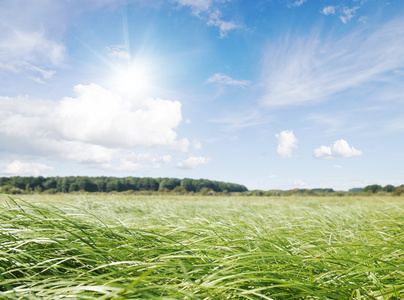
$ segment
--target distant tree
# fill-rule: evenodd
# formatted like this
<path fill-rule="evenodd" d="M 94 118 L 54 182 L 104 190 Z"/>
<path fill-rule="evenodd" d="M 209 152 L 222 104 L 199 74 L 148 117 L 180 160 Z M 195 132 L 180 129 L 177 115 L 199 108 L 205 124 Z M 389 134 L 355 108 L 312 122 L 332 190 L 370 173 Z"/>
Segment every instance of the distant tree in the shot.
<path fill-rule="evenodd" d="M 77 183 L 79 187 L 79 190 L 83 190 L 89 192 L 95 192 L 98 190 L 98 186 L 87 177 L 80 177 Z"/>
<path fill-rule="evenodd" d="M 69 188 L 69 192 L 73 192 L 78 191 L 80 190 L 79 185 L 75 182 L 74 182 L 70 184 Z"/>
<path fill-rule="evenodd" d="M 382 186 L 375 184 L 371 185 L 369 185 L 364 188 L 363 191 L 367 192 L 376 193 L 383 190 Z"/>
<path fill-rule="evenodd" d="M 118 180 L 116 179 L 111 179 L 107 182 L 106 186 L 106 190 L 107 192 L 118 191 L 119 186 L 118 184 Z"/>
<path fill-rule="evenodd" d="M 395 191 L 396 189 L 396 187 L 392 185 L 385 185 L 387 186 L 383 187 L 383 191 L 390 193 Z"/>
<path fill-rule="evenodd" d="M 181 186 L 181 181 L 179 179 L 173 178 L 166 178 L 162 180 L 159 185 L 159 189 L 163 189 L 174 190 L 177 186 Z"/>
<path fill-rule="evenodd" d="M 57 182 L 55 178 L 52 177 L 48 179 L 43 183 L 44 190 L 51 189 L 56 189 L 57 185 Z"/>
<path fill-rule="evenodd" d="M 178 186 L 175 187 L 172 191 L 173 193 L 178 194 L 186 194 L 187 191 L 186 190 L 184 187 L 178 185 Z"/>
<path fill-rule="evenodd" d="M 209 187 L 202 187 L 199 191 L 200 194 L 205 195 L 212 194 L 210 193 L 214 191 L 213 190 L 208 188 Z"/>
<path fill-rule="evenodd" d="M 404 194 L 404 186 L 401 186 L 397 187 L 393 193 L 394 196 L 402 196 L 400 195 Z"/>
<path fill-rule="evenodd" d="M 307 196 L 317 196 L 317 195 L 316 191 L 310 189 L 306 189 L 308 190 L 305 190 L 304 194 Z"/>
<path fill-rule="evenodd" d="M 188 178 L 184 178 L 186 179 L 181 180 L 181 186 L 187 190 L 185 191 L 191 192 L 195 192 L 196 190 L 196 188 L 194 184 L 193 185 L 193 180 Z"/>

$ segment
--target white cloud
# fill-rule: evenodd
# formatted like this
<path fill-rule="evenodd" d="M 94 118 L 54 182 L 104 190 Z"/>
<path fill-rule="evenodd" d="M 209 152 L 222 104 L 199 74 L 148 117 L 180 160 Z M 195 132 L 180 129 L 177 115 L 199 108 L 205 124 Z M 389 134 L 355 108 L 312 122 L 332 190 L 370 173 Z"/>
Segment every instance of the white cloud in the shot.
<path fill-rule="evenodd" d="M 289 7 L 294 7 L 292 6 L 296 7 L 299 7 L 303 5 L 307 0 L 297 0 L 295 1 L 291 4 L 289 4 Z"/>
<path fill-rule="evenodd" d="M 322 9 L 321 13 L 325 14 L 323 15 L 335 14 L 335 6 L 333 6 L 329 5 L 331 6 L 327 6 Z"/>
<path fill-rule="evenodd" d="M 223 21 L 221 18 L 221 12 L 217 9 L 215 10 L 209 14 L 209 20 L 206 25 L 218 27 L 220 30 L 220 37 L 222 38 L 226 36 L 227 36 L 228 31 L 235 29 L 242 27 L 241 26 L 232 21 Z"/>
<path fill-rule="evenodd" d="M 352 8 L 331 5 L 324 7 L 320 12 L 325 15 L 329 15 L 332 14 L 334 15 L 338 13 L 339 15 L 340 20 L 345 24 L 346 24 L 353 19 L 356 15 L 356 11 L 361 8 L 364 2 L 365 1 L 362 1 L 359 6 L 351 7 Z M 363 16 L 357 21 L 366 23 L 366 17 Z"/>
<path fill-rule="evenodd" d="M 112 45 L 114 46 L 107 47 L 109 57 L 115 58 L 119 60 L 130 60 L 131 58 L 131 56 L 129 52 L 124 50 L 122 50 L 126 47 L 122 45 Z"/>
<path fill-rule="evenodd" d="M 79 85 L 75 87 L 76 97 L 66 97 L 59 101 L 43 100 L 22 96 L 14 98 L 0 97 L 0 146 L 5 149 L 5 153 L 12 153 L 20 155 L 32 155 L 46 157 L 53 159 L 96 165 L 110 169 L 124 170 L 132 168 L 137 164 L 143 168 L 157 168 L 167 162 L 167 157 L 163 159 L 149 153 L 142 154 L 133 152 L 135 148 L 148 148 L 152 150 L 162 147 L 181 152 L 187 152 L 191 143 L 185 138 L 178 140 L 175 129 L 182 120 L 181 105 L 178 101 L 155 99 L 147 99 L 141 102 L 127 100 L 95 84 L 89 85 Z"/>
<path fill-rule="evenodd" d="M 236 86 L 245 87 L 249 85 L 250 83 L 250 81 L 246 80 L 237 80 L 233 79 L 227 75 L 219 73 L 216 73 L 210 77 L 206 80 L 206 83 L 216 83 L 226 85 L 232 85 Z"/>
<path fill-rule="evenodd" d="M 207 26 L 213 26 L 218 27 L 220 31 L 220 37 L 222 38 L 226 36 L 229 31 L 242 27 L 241 25 L 236 23 L 233 21 L 225 21 L 221 19 L 222 13 L 216 6 L 221 3 L 230 2 L 230 0 L 173 0 L 180 6 L 186 6 L 191 8 L 193 14 L 202 19 L 204 19 L 207 15 Z"/>
<path fill-rule="evenodd" d="M 200 141 L 194 141 L 193 144 L 193 148 L 196 150 L 200 150 L 202 149 L 202 145 Z"/>
<path fill-rule="evenodd" d="M 341 21 L 345 24 L 346 24 L 355 16 L 356 12 L 360 7 L 358 6 L 350 8 L 343 7 L 342 15 L 340 17 Z"/>
<path fill-rule="evenodd" d="M 314 152 L 314 157 L 317 158 L 322 159 L 345 158 L 356 156 L 360 156 L 362 155 L 362 151 L 358 150 L 353 147 L 350 146 L 347 141 L 346 141 L 342 139 L 335 142 L 331 145 L 329 147 L 325 146 L 319 146 L 321 147 L 315 149 Z"/>
<path fill-rule="evenodd" d="M 20 73 L 24 72 L 30 75 L 36 77 L 40 74 L 44 79 L 48 79 L 53 76 L 54 72 L 52 68 L 61 64 L 65 58 L 66 54 L 66 48 L 60 43 L 51 40 L 46 37 L 44 31 L 24 31 L 17 29 L 10 30 L 2 30 L 6 33 L 0 39 L 0 69 L 6 70 L 16 73 Z M 0 25 L 0 30 L 2 29 Z"/>
<path fill-rule="evenodd" d="M 173 129 L 177 127 L 182 120 L 181 105 L 178 101 L 155 99 L 146 99 L 140 106 L 117 95 L 95 84 L 87 85 L 77 85 L 75 89 L 77 98 L 65 98 L 61 100 L 55 110 L 57 121 L 57 127 L 60 134 L 67 140 L 73 140 L 93 143 L 99 145 L 126 148 L 141 146 L 151 147 L 165 145 L 169 146 L 174 145 L 177 135 Z"/>
<path fill-rule="evenodd" d="M 336 169 L 342 169 L 342 166 L 338 165 L 333 165 L 333 168 Z"/>
<path fill-rule="evenodd" d="M 181 152 L 185 153 L 189 151 L 189 149 L 190 143 L 188 139 L 184 138 L 183 139 L 176 141 L 169 147 L 169 149 L 175 152 Z"/>
<path fill-rule="evenodd" d="M 131 171 L 135 172 L 144 169 L 148 169 L 153 168 L 158 169 L 171 162 L 173 159 L 171 155 L 157 156 L 149 153 L 135 154 L 137 153 L 133 153 L 126 155 L 122 155 L 117 164 L 113 164 L 107 163 L 102 166 L 106 169 L 114 171 Z"/>
<path fill-rule="evenodd" d="M 67 97 L 57 102 L 34 99 L 27 97 L 21 97 L 13 98 L 1 97 L 2 105 L 0 109 L 0 132 L 8 135 L 23 136 L 35 138 L 48 138 L 87 143 L 107 147 L 131 148 L 140 146 L 153 147 L 165 145 L 172 146 L 176 143 L 177 134 L 174 130 L 182 120 L 181 105 L 178 101 L 155 99 L 146 99 L 140 105 L 131 101 L 126 100 L 115 94 L 95 84 L 88 85 L 77 85 L 75 89 L 77 96 L 73 98 Z"/>
<path fill-rule="evenodd" d="M 183 161 L 177 164 L 177 168 L 184 169 L 193 169 L 202 164 L 207 164 L 210 160 L 211 159 L 204 157 L 200 156 L 194 157 L 196 156 L 190 156 L 190 157 Z"/>
<path fill-rule="evenodd" d="M 265 56 L 263 74 L 261 83 L 265 90 L 265 94 L 260 101 L 265 105 L 282 105 L 303 104 L 309 102 L 325 100 L 338 93 L 354 88 L 361 88 L 376 81 L 391 82 L 399 76 L 393 71 L 404 67 L 404 57 L 401 52 L 404 47 L 404 20 L 396 19 L 375 29 L 372 33 L 363 30 L 370 30 L 370 26 L 360 31 L 356 31 L 339 39 L 335 40 L 328 38 L 321 39 L 319 34 L 314 34 L 307 36 L 286 37 L 284 43 L 279 43 L 269 48 Z"/>
<path fill-rule="evenodd" d="M 298 140 L 295 136 L 292 130 L 285 130 L 275 135 L 278 139 L 277 152 L 281 157 L 290 158 L 292 157 L 292 153 L 293 149 L 297 149 Z"/>
<path fill-rule="evenodd" d="M 54 168 L 43 164 L 37 163 L 24 163 L 16 160 L 6 166 L 6 168 L 3 172 L 8 175 L 32 175 L 34 176 L 45 175 L 46 172 L 54 170 Z"/>
<path fill-rule="evenodd" d="M 180 5 L 183 6 L 188 6 L 192 9 L 195 14 L 199 14 L 200 12 L 204 12 L 209 10 L 214 0 L 173 0 L 176 2 Z"/>

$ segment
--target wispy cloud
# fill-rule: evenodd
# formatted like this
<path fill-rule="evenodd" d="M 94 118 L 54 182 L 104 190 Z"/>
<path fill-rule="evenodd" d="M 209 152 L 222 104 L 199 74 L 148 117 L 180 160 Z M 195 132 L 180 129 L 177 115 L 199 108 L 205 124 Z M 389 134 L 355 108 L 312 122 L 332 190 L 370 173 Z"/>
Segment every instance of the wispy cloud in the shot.
<path fill-rule="evenodd" d="M 289 6 L 287 7 L 298 7 L 302 6 L 306 1 L 307 3 L 307 0 L 296 0 L 291 3 L 287 5 Z"/>
<path fill-rule="evenodd" d="M 216 83 L 224 85 L 230 85 L 244 87 L 248 86 L 250 83 L 250 81 L 246 80 L 238 80 L 234 79 L 227 75 L 220 73 L 215 73 L 215 74 L 208 78 L 205 83 Z"/>
<path fill-rule="evenodd" d="M 288 36 L 281 45 L 277 44 L 269 47 L 264 59 L 264 66 L 262 80 L 262 84 L 265 88 L 265 94 L 261 100 L 264 105 L 280 105 L 303 104 L 308 102 L 324 100 L 338 93 L 354 88 L 358 88 L 376 81 L 390 82 L 398 75 L 394 71 L 404 67 L 404 57 L 401 52 L 404 47 L 404 20 L 396 19 L 371 31 L 358 31 L 338 39 L 322 38 L 316 33 L 306 36 L 294 37 Z"/>
<path fill-rule="evenodd" d="M 194 14 L 198 15 L 199 14 L 202 12 L 204 12 L 209 11 L 212 5 L 215 0 L 173 0 L 176 2 L 180 5 L 183 6 L 187 6 L 191 8 Z"/>
<path fill-rule="evenodd" d="M 230 30 L 233 30 L 241 27 L 241 26 L 233 21 L 225 21 L 221 19 L 221 15 L 222 15 L 221 11 L 217 9 L 214 10 L 214 11 L 209 14 L 209 20 L 206 25 L 218 27 L 220 31 L 220 36 L 221 38 L 225 37 Z"/>
<path fill-rule="evenodd" d="M 365 1 L 361 1 L 358 5 L 351 7 L 330 5 L 323 8 L 320 12 L 325 15 L 339 15 L 340 20 L 345 24 L 349 23 L 352 19 L 356 17 L 357 13 L 357 10 L 361 9 Z M 366 23 L 366 16 L 361 16 L 358 20 L 358 22 Z"/>
<path fill-rule="evenodd" d="M 216 123 L 223 125 L 225 130 L 238 130 L 250 127 L 266 124 L 273 121 L 273 120 L 267 117 L 263 117 L 260 111 L 253 109 L 255 110 L 250 110 L 237 113 L 228 113 L 227 115 L 220 118 L 214 119 L 209 120 L 209 122 Z"/>
<path fill-rule="evenodd" d="M 233 21 L 224 21 L 222 18 L 222 11 L 218 7 L 219 3 L 230 2 L 230 0 L 173 0 L 180 6 L 190 7 L 194 15 L 202 19 L 206 19 L 207 25 L 212 26 L 219 28 L 220 32 L 220 37 L 222 38 L 226 37 L 229 31 L 242 27 L 243 26 Z"/>
<path fill-rule="evenodd" d="M 114 45 L 107 47 L 108 53 L 109 56 L 120 60 L 130 60 L 131 58 L 131 56 L 129 52 L 125 50 L 126 47 L 122 45 Z"/>
<path fill-rule="evenodd" d="M 340 16 L 341 21 L 345 24 L 346 24 L 355 16 L 356 12 L 360 7 L 358 6 L 354 6 L 356 7 L 348 8 L 344 7 L 341 15 Z"/>
<path fill-rule="evenodd" d="M 21 73 L 23 72 L 34 78 L 43 77 L 38 79 L 41 82 L 45 79 L 51 78 L 55 72 L 53 68 L 60 65 L 64 60 L 66 56 L 66 50 L 64 45 L 51 40 L 46 37 L 44 31 L 24 31 L 16 29 L 11 29 L 13 30 L 4 31 L 8 33 L 0 37 L 0 69 L 1 69 L 15 73 Z"/>

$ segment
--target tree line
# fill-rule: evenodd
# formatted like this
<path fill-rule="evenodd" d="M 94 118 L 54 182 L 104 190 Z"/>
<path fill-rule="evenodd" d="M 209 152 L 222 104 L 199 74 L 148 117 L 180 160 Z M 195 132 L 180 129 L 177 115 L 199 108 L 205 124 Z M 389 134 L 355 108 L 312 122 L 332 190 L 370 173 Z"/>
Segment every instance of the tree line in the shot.
<path fill-rule="evenodd" d="M 397 186 L 389 185 L 383 186 L 376 184 L 372 184 L 374 185 L 369 185 L 362 189 L 363 192 L 372 193 L 372 194 L 379 193 L 391 193 L 394 195 L 399 195 L 404 194 L 404 185 Z"/>
<path fill-rule="evenodd" d="M 196 193 L 221 192 L 243 192 L 248 191 L 246 187 L 239 184 L 203 179 L 194 179 L 186 178 L 182 179 L 174 178 L 129 177 L 122 178 L 101 176 L 99 177 L 75 176 L 65 177 L 28 177 L 14 176 L 12 177 L 0 177 L 0 187 L 3 192 L 11 194 L 19 194 L 36 192 L 38 193 L 43 192 L 51 194 L 54 193 L 66 193 L 82 191 L 93 193 L 94 192 L 115 192 L 138 191 L 175 191 L 179 193 L 183 193 L 192 192 Z"/>

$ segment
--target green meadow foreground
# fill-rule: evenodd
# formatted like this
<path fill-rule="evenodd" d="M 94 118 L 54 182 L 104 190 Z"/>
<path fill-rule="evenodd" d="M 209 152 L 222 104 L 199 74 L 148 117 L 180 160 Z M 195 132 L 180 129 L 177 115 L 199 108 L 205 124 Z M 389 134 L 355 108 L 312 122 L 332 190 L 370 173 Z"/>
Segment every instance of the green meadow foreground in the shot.
<path fill-rule="evenodd" d="M 134 196 L 114 194 L 80 195 L 23 195 L 22 200 L 0 195 L 0 299 L 11 299 L 236 299 L 404 299 L 404 197 L 320 198 L 298 197 L 281 198 L 174 196 Z"/>

